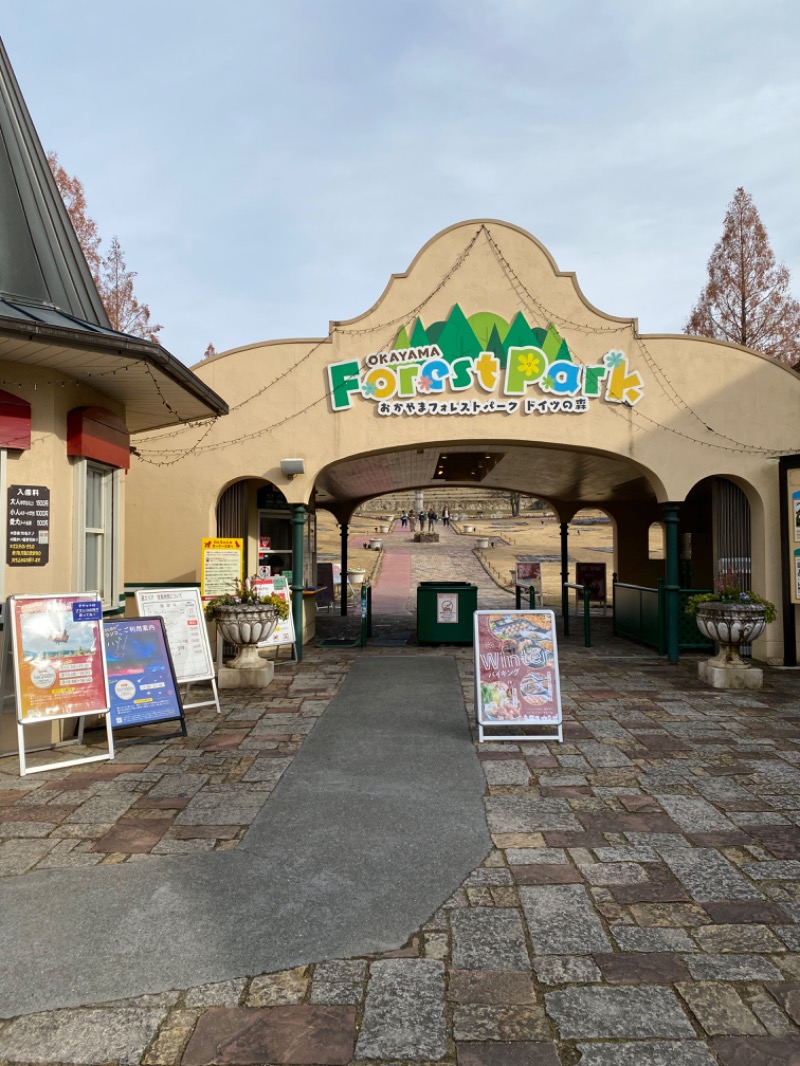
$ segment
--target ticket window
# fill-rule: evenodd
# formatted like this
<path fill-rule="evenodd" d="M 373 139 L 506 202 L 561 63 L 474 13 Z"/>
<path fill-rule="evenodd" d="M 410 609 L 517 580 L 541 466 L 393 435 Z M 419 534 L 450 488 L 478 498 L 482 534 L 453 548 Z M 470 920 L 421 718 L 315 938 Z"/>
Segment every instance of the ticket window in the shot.
<path fill-rule="evenodd" d="M 290 515 L 285 511 L 279 512 L 259 511 L 258 546 L 258 577 L 265 577 L 281 575 L 288 576 L 292 571 L 292 527 Z"/>
<path fill-rule="evenodd" d="M 291 576 L 293 568 L 292 563 L 292 518 L 284 511 L 275 512 L 259 511 L 258 576 L 265 577 L 278 575 Z M 305 514 L 303 556 L 303 585 L 312 588 L 315 584 L 316 550 L 316 513 L 310 512 Z"/>

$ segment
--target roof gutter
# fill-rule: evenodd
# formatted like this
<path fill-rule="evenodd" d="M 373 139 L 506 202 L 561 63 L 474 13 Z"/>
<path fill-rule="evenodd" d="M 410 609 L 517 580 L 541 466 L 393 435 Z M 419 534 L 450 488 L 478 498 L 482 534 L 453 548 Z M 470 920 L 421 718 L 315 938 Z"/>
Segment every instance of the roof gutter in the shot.
<path fill-rule="evenodd" d="M 229 410 L 228 404 L 202 381 L 187 367 L 165 349 L 156 343 L 118 333 L 111 337 L 106 332 L 100 333 L 93 329 L 80 332 L 32 321 L 26 322 L 0 317 L 0 336 L 7 335 L 78 350 L 97 352 L 114 358 L 133 359 L 156 368 L 206 406 L 215 416 L 226 415 Z"/>

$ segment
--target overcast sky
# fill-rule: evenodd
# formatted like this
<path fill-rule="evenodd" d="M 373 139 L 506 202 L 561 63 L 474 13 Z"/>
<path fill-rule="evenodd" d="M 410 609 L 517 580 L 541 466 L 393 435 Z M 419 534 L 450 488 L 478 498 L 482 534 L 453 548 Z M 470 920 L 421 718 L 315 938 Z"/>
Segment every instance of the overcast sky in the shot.
<path fill-rule="evenodd" d="M 329 321 L 354 317 L 373 305 L 392 273 L 405 270 L 421 246 L 441 229 L 468 218 L 497 218 L 522 226 L 544 243 L 562 270 L 575 271 L 587 299 L 611 315 L 638 316 L 642 332 L 680 332 L 704 283 L 706 264 L 737 185 L 752 193 L 776 255 L 792 272 L 792 294 L 800 299 L 800 4 L 795 0 L 273 0 L 138 0 L 124 5 L 103 0 L 3 0 L 0 32 L 43 145 L 85 184 L 88 208 L 106 243 L 116 234 L 167 349 L 191 366 L 212 341 L 218 351 L 270 338 L 325 336 Z"/>

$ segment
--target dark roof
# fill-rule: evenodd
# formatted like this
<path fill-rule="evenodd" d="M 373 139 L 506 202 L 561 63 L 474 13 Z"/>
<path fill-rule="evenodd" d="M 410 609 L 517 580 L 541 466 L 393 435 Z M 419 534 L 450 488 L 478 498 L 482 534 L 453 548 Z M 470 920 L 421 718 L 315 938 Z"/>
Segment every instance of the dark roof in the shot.
<path fill-rule="evenodd" d="M 126 421 L 132 432 L 228 413 L 225 402 L 160 345 L 112 330 L 6 54 L 0 39 L 0 359 L 46 369 L 79 382 L 94 385 L 126 406 Z"/>
<path fill-rule="evenodd" d="M 57 307 L 70 314 L 97 325 L 108 327 L 109 322 L 54 179 L 1 40 L 0 41 L 0 228 L 0 294 Z"/>

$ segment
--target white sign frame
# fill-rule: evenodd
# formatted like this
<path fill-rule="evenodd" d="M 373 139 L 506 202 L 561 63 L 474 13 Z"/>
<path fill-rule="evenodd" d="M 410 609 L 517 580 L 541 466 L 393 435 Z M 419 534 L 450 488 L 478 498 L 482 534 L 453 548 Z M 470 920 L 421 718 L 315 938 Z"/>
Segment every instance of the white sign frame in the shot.
<path fill-rule="evenodd" d="M 0 663 L 0 689 L 4 704 L 13 682 L 14 709 L 17 732 L 20 776 L 113 759 L 115 753 L 110 714 L 110 704 L 102 611 L 102 600 L 98 591 L 74 593 L 55 593 L 11 596 L 7 599 L 4 612 L 3 651 Z M 17 628 L 18 608 L 33 601 L 47 601 L 91 605 L 92 613 L 97 612 L 97 617 L 84 620 L 96 622 L 96 656 L 100 664 L 104 693 L 104 706 L 85 707 L 80 710 L 49 713 L 41 717 L 23 716 L 22 709 L 20 658 L 24 649 L 19 647 Z M 103 753 L 29 767 L 26 760 L 25 727 L 74 718 L 79 720 L 79 738 L 83 739 L 83 718 L 101 716 L 105 718 L 108 750 Z M 49 747 L 54 748 L 60 746 L 57 742 Z"/>
<path fill-rule="evenodd" d="M 542 607 L 543 603 L 543 584 L 542 561 L 536 557 L 516 557 L 513 575 L 515 586 L 522 588 L 528 588 L 533 587 L 536 606 Z M 538 566 L 538 577 L 525 576 L 525 570 L 531 566 Z"/>
<path fill-rule="evenodd" d="M 258 644 L 258 648 L 275 647 L 291 645 L 294 653 L 296 638 L 292 608 L 292 600 L 291 589 L 286 578 L 278 576 L 258 580 L 252 584 L 266 594 L 276 595 L 289 604 L 289 611 L 286 619 L 278 619 L 276 626 L 268 638 Z M 278 580 L 278 587 L 274 584 Z"/>
<path fill-rule="evenodd" d="M 474 613 L 475 708 L 480 742 L 502 740 L 518 742 L 529 740 L 546 740 L 563 742 L 563 715 L 561 698 L 555 614 L 552 610 L 539 608 L 523 610 L 481 610 Z M 539 695 L 525 695 L 524 683 L 538 679 L 540 674 L 547 683 L 550 704 L 555 706 L 555 714 L 537 715 L 534 711 L 502 719 L 485 714 L 482 683 L 500 689 L 499 695 L 505 701 L 505 686 L 508 685 L 510 704 L 524 710 L 525 700 L 539 699 Z M 556 730 L 555 734 L 523 732 L 513 734 L 485 733 L 485 728 L 500 729 L 504 721 L 522 730 L 537 726 Z M 482 643 L 482 630 L 490 625 L 488 615 L 496 619 L 497 629 L 491 631 L 486 643 Z M 485 627 L 482 622 L 485 617 L 487 622 Z"/>
<path fill-rule="evenodd" d="M 200 590 L 195 587 L 138 588 L 135 593 L 138 616 L 157 616 L 162 619 L 175 670 L 176 679 L 179 685 L 189 686 L 195 682 L 210 681 L 214 699 L 183 703 L 184 710 L 213 705 L 219 715 L 221 711 L 216 681 L 216 673 L 209 640 Z M 193 665 L 179 650 L 184 637 L 185 626 L 197 627 L 198 647 Z"/>

